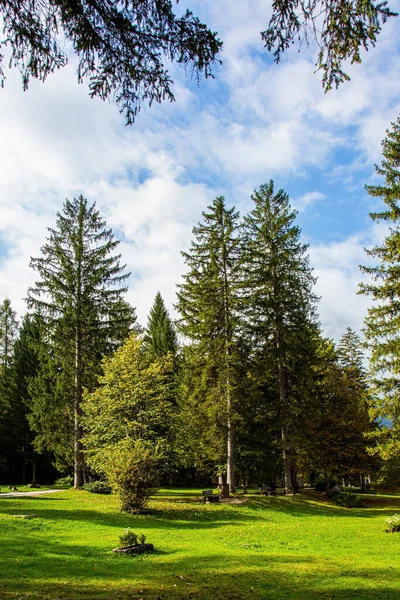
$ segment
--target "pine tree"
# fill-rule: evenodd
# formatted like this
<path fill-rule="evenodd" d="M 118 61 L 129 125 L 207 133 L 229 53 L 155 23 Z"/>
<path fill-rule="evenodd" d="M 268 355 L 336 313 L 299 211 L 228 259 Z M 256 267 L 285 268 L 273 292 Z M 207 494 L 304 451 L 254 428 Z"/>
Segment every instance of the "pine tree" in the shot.
<path fill-rule="evenodd" d="M 400 118 L 392 124 L 392 129 L 387 131 L 387 137 L 382 141 L 383 159 L 380 167 L 376 166 L 376 171 L 383 179 L 382 185 L 365 186 L 371 196 L 380 198 L 386 206 L 379 212 L 370 213 L 372 220 L 377 222 L 382 221 L 390 224 L 389 232 L 382 244 L 366 251 L 368 256 L 378 261 L 377 266 L 361 266 L 362 273 L 368 274 L 370 281 L 360 284 L 360 292 L 372 298 L 373 303 L 365 320 L 365 337 L 371 353 L 370 366 L 375 403 L 375 417 L 390 419 L 391 425 L 390 431 L 383 427 L 380 446 L 384 459 L 399 453 L 400 447 L 400 297 Z"/>
<path fill-rule="evenodd" d="M 244 310 L 250 334 L 255 348 L 262 348 L 269 354 L 271 362 L 274 366 L 279 394 L 279 407 L 285 475 L 285 487 L 288 493 L 293 492 L 295 486 L 294 475 L 294 440 L 290 437 L 291 430 L 296 429 L 296 411 L 300 411 L 296 394 L 300 380 L 306 377 L 312 352 L 312 337 L 314 327 L 316 296 L 311 292 L 314 281 L 306 252 L 308 246 L 300 242 L 300 229 L 294 223 L 297 213 L 291 209 L 288 196 L 282 189 L 275 193 L 272 179 L 251 196 L 256 207 L 244 219 L 244 235 L 243 239 L 245 259 L 243 268 L 244 294 L 245 299 Z M 304 395 L 304 389 L 299 392 Z"/>
<path fill-rule="evenodd" d="M 179 287 L 177 308 L 181 315 L 180 328 L 183 334 L 194 342 L 196 367 L 199 371 L 200 380 L 208 382 L 208 401 L 212 398 L 211 405 L 217 408 L 217 413 L 224 413 L 223 430 L 226 434 L 227 454 L 227 481 L 231 490 L 235 490 L 234 473 L 234 427 L 235 397 L 235 345 L 238 334 L 238 278 L 240 257 L 238 250 L 238 213 L 231 209 L 226 208 L 224 198 L 218 196 L 203 214 L 204 221 L 193 228 L 195 238 L 188 253 L 182 253 L 189 268 L 183 283 Z M 216 435 L 222 436 L 219 430 Z"/>
<path fill-rule="evenodd" d="M 120 255 L 115 255 L 114 251 L 118 244 L 93 204 L 89 207 L 87 201 L 81 196 L 73 201 L 66 200 L 62 213 L 57 213 L 56 229 L 49 228 L 49 236 L 41 251 L 43 256 L 31 259 L 31 267 L 37 271 L 40 278 L 33 288 L 28 289 L 28 306 L 40 312 L 48 327 L 51 352 L 50 359 L 61 374 L 56 384 L 57 389 L 69 395 L 64 402 L 67 409 L 63 415 L 67 430 L 73 426 L 74 484 L 79 488 L 83 482 L 82 426 L 80 420 L 83 388 L 92 389 L 95 384 L 101 358 L 112 352 L 127 334 L 134 319 L 134 312 L 122 298 L 126 288 L 121 286 L 129 275 L 120 264 Z"/>
<path fill-rule="evenodd" d="M 144 338 L 144 345 L 147 351 L 154 356 L 164 356 L 170 351 L 174 357 L 177 351 L 177 341 L 175 328 L 167 310 L 160 292 L 157 292 L 155 299 L 148 318 L 148 322 Z"/>

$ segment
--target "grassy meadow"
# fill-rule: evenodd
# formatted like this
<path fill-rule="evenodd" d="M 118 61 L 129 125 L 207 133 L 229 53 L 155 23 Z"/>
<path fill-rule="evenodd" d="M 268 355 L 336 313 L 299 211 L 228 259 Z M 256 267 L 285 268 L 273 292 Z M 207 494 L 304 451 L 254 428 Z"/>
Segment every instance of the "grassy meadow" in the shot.
<path fill-rule="evenodd" d="M 146 514 L 135 516 L 120 514 L 115 497 L 70 490 L 29 498 L 0 498 L 0 598 L 22 600 L 191 599 L 217 600 L 242 599 L 300 599 L 309 600 L 334 599 L 397 600 L 400 596 L 400 534 L 384 533 L 386 517 L 400 512 L 400 496 L 370 496 L 364 509 L 349 509 L 333 506 L 317 496 L 271 497 L 250 494 L 243 504 L 203 504 L 197 500 L 200 490 L 163 489 L 153 499 Z M 155 545 L 156 553 L 142 556 L 117 555 L 111 550 L 119 545 L 119 536 L 127 526 L 146 535 L 147 541 Z"/>

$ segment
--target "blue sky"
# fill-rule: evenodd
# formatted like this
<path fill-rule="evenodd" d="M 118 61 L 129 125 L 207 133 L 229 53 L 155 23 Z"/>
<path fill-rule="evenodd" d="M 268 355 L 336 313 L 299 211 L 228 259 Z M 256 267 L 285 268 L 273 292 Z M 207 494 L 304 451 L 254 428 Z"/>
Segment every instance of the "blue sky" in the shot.
<path fill-rule="evenodd" d="M 385 26 L 375 49 L 363 54 L 363 65 L 348 66 L 352 81 L 324 95 L 320 73 L 314 73 L 316 48 L 298 52 L 294 46 L 277 66 L 262 45 L 259 32 L 267 26 L 271 4 L 261 0 L 238 2 L 203 0 L 193 4 L 193 10 L 223 39 L 222 65 L 214 67 L 215 78 L 201 82 L 199 87 L 181 70 L 171 65 L 176 101 L 142 109 L 134 126 L 127 128 L 115 105 L 88 98 L 87 87 L 76 83 L 74 60 L 42 84 L 33 80 L 27 93 L 22 91 L 18 72 L 10 70 L 4 90 L 0 90 L 0 298 L 9 297 L 20 315 L 25 311 L 23 297 L 36 276 L 29 268 L 29 256 L 38 256 L 48 226 L 52 226 L 65 198 L 82 194 L 97 205 L 121 241 L 121 251 L 131 273 L 129 296 L 143 325 L 156 292 L 160 290 L 171 310 L 175 299 L 175 286 L 185 268 L 179 252 L 189 247 L 192 227 L 216 195 L 223 195 L 244 214 L 251 208 L 250 196 L 253 190 L 272 178 L 278 188 L 285 188 L 299 212 L 298 221 L 310 246 L 311 261 L 318 279 L 316 291 L 320 297 L 321 322 L 326 334 L 338 338 L 348 325 L 360 329 L 369 300 L 356 294 L 361 275 L 357 266 L 367 261 L 362 247 L 379 243 L 385 232 L 383 225 L 374 225 L 367 215 L 378 203 L 367 195 L 363 185 L 375 181 L 374 163 L 381 161 L 381 141 L 391 123 L 400 112 L 399 21 L 394 18 Z M 392 9 L 400 10 L 400 1 L 390 4 Z M 180 10 L 191 5 L 180 1 Z"/>

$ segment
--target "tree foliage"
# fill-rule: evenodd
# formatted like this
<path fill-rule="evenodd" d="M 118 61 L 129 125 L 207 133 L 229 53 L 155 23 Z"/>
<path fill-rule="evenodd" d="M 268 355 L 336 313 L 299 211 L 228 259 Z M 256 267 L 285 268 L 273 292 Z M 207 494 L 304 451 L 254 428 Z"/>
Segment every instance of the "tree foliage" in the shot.
<path fill-rule="evenodd" d="M 104 475 L 120 497 L 123 509 L 129 512 L 143 507 L 145 501 L 153 488 L 162 469 L 167 470 L 171 465 L 173 453 L 173 440 L 176 410 L 174 385 L 170 378 L 173 367 L 172 356 L 150 357 L 148 353 L 143 351 L 143 344 L 134 332 L 112 357 L 103 361 L 104 375 L 99 377 L 99 387 L 92 393 L 86 395 L 84 403 L 84 423 L 87 432 L 84 439 L 85 449 L 89 466 L 95 471 Z"/>
<path fill-rule="evenodd" d="M 6 298 L 0 306 L 0 365 L 5 367 L 9 366 L 13 352 L 13 348 L 16 338 L 18 330 L 18 322 L 16 317 L 16 313 L 12 308 L 10 300 Z"/>
<path fill-rule="evenodd" d="M 365 320 L 365 336 L 371 353 L 370 364 L 375 402 L 375 417 L 390 419 L 391 429 L 381 428 L 380 445 L 382 455 L 386 458 L 399 453 L 400 445 L 400 274 L 400 118 L 397 118 L 382 144 L 383 148 L 383 158 L 381 166 L 376 166 L 377 174 L 383 178 L 383 184 L 365 187 L 371 196 L 381 198 L 385 206 L 381 211 L 369 214 L 374 221 L 383 221 L 390 224 L 389 232 L 382 244 L 366 251 L 367 255 L 379 262 L 374 266 L 362 266 L 361 271 L 369 276 L 369 281 L 360 284 L 360 292 L 372 298 L 373 303 Z"/>
<path fill-rule="evenodd" d="M 306 394 L 305 379 L 310 372 L 313 349 L 312 333 L 315 321 L 315 307 L 317 299 L 311 290 L 315 280 L 306 254 L 307 246 L 300 241 L 300 229 L 295 224 L 296 212 L 291 209 L 288 196 L 282 189 L 275 193 L 273 180 L 252 194 L 254 208 L 244 219 L 244 237 L 245 257 L 243 265 L 244 308 L 247 326 L 254 344 L 268 355 L 279 396 L 279 417 L 282 434 L 283 455 L 287 491 L 293 491 L 295 485 L 291 473 L 294 457 L 293 431 L 296 427 L 296 416 L 301 410 L 299 402 Z"/>
<path fill-rule="evenodd" d="M 268 50 L 274 50 L 275 61 L 279 62 L 283 53 L 297 41 L 300 47 L 314 41 L 318 44 L 319 50 L 316 66 L 323 71 L 322 83 L 326 91 L 350 78 L 343 68 L 343 62 L 350 60 L 351 64 L 361 62 L 361 50 L 376 46 L 377 37 L 388 18 L 397 14 L 390 10 L 386 1 L 381 2 L 353 0 L 325 0 L 321 2 L 316 0 L 274 0 L 272 6 L 273 12 L 267 29 L 260 34 Z"/>
<path fill-rule="evenodd" d="M 167 310 L 163 299 L 159 291 L 157 293 L 154 302 L 149 314 L 147 327 L 145 331 L 144 342 L 145 349 L 154 356 L 165 356 L 170 352 L 175 356 L 177 351 L 177 338 L 175 328 Z"/>
<path fill-rule="evenodd" d="M 3 19 L 4 40 L 0 45 L 10 48 L 11 54 L 9 64 L 18 68 L 22 77 L 23 88 L 27 89 L 31 77 L 44 81 L 47 76 L 67 64 L 66 41 L 78 58 L 77 76 L 80 83 L 88 78 L 90 96 L 115 100 L 129 125 L 133 122 L 142 103 L 160 102 L 164 99 L 173 100 L 172 83 L 165 62 L 174 61 L 194 74 L 196 78 L 211 76 L 211 69 L 222 44 L 213 32 L 188 10 L 181 16 L 175 15 L 171 0 L 128 0 L 124 1 L 96 0 L 75 2 L 71 0 L 1 0 L 0 13 Z M 0 53 L 0 83 L 4 86 L 5 74 Z"/>
<path fill-rule="evenodd" d="M 210 405 L 211 412 L 219 414 L 221 423 L 219 437 L 226 436 L 227 448 L 227 481 L 233 491 L 234 487 L 234 419 L 236 395 L 235 388 L 235 366 L 236 358 L 235 347 L 239 332 L 239 270 L 240 262 L 238 228 L 238 214 L 233 208 L 226 209 L 224 197 L 217 197 L 203 214 L 203 221 L 193 228 L 194 239 L 188 253 L 182 253 L 189 270 L 184 276 L 184 283 L 179 285 L 177 308 L 181 316 L 179 323 L 181 331 L 192 341 L 197 351 L 198 356 L 193 355 L 199 377 L 208 387 L 208 399 L 213 398 Z M 215 430 L 215 421 L 210 425 L 211 430 Z"/>
<path fill-rule="evenodd" d="M 35 396 L 39 402 L 50 397 L 57 414 L 59 405 L 55 391 L 46 394 L 47 385 L 53 386 L 64 397 L 65 429 L 69 430 L 73 420 L 73 430 L 75 486 L 80 487 L 83 482 L 83 456 L 81 450 L 82 429 L 79 421 L 83 388 L 92 389 L 95 384 L 101 358 L 110 354 L 127 335 L 135 317 L 133 309 L 124 301 L 123 295 L 127 288 L 121 286 L 129 275 L 120 264 L 120 256 L 114 253 L 119 242 L 113 239 L 113 233 L 105 225 L 94 205 L 88 206 L 87 200 L 81 196 L 73 201 L 66 200 L 62 213 L 57 214 L 56 229 L 49 229 L 48 241 L 42 248 L 42 257 L 31 259 L 31 267 L 37 271 L 40 278 L 33 287 L 28 290 L 28 306 L 41 314 L 48 327 L 49 358 L 46 362 L 48 370 L 60 369 L 60 377 L 42 377 L 38 383 L 45 386 Z"/>

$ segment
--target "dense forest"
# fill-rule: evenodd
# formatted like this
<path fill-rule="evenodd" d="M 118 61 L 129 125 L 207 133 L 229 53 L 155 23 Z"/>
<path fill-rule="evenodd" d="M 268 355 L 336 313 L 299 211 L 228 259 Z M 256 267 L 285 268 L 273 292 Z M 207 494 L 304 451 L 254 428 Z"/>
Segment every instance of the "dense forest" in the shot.
<path fill-rule="evenodd" d="M 0 306 L 0 475 L 2 482 L 44 484 L 62 476 L 78 487 L 91 480 L 106 480 L 119 495 L 124 510 L 136 509 L 161 482 L 172 484 L 228 484 L 230 491 L 253 484 L 285 487 L 286 494 L 296 493 L 305 483 L 330 487 L 336 480 L 367 486 L 367 480 L 399 485 L 398 430 L 399 399 L 398 283 L 400 124 L 397 120 L 383 143 L 383 162 L 377 169 L 383 183 L 368 188 L 368 192 L 384 201 L 385 208 L 370 217 L 391 224 L 383 244 L 368 251 L 377 266 L 361 267 L 370 278 L 360 286 L 360 292 L 373 298 L 362 337 L 349 327 L 337 343 L 324 337 L 318 318 L 318 298 L 314 292 L 315 278 L 288 195 L 269 181 L 252 194 L 252 210 L 243 217 L 220 196 L 203 211 L 202 220 L 194 227 L 191 246 L 182 251 L 187 270 L 177 286 L 176 319 L 172 320 L 159 290 L 144 327 L 137 322 L 135 310 L 125 299 L 128 274 L 117 249 L 119 244 L 93 203 L 82 197 L 66 201 L 38 256 L 30 260 L 38 281 L 27 292 L 27 312 L 20 322 L 8 298 Z"/>

